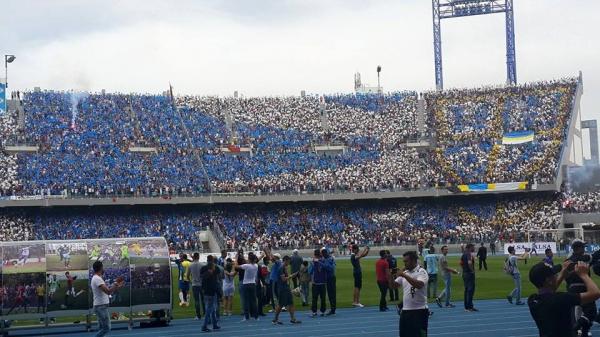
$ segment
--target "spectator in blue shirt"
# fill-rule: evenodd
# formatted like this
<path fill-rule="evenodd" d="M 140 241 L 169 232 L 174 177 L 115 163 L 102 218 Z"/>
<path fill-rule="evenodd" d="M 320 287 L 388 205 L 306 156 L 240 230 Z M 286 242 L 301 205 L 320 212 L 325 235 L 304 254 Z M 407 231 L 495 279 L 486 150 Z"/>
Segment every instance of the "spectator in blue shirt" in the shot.
<path fill-rule="evenodd" d="M 386 250 L 387 258 L 392 280 L 395 280 L 398 274 L 397 259 L 393 256 L 389 250 Z M 393 288 L 393 287 L 389 289 L 390 297 L 390 302 L 399 300 L 399 292 L 398 288 Z"/>
<path fill-rule="evenodd" d="M 273 307 L 277 308 L 279 305 L 279 294 L 277 285 L 279 281 L 280 274 L 281 274 L 280 270 L 282 266 L 281 255 L 278 253 L 274 253 L 276 254 L 269 254 L 269 259 L 273 261 L 269 277 L 271 288 L 271 294 L 273 303 Z M 270 253 L 270 249 L 269 252 Z"/>
<path fill-rule="evenodd" d="M 545 251 L 545 256 L 543 260 L 544 263 L 550 265 L 550 266 L 554 266 L 553 257 L 553 253 L 551 249 L 549 248 L 548 247 Z"/>
<path fill-rule="evenodd" d="M 428 298 L 433 298 L 437 298 L 437 278 L 438 270 L 439 258 L 437 254 L 435 254 L 435 250 L 434 246 L 430 246 L 428 253 L 425 257 L 425 263 L 427 272 L 429 277 L 428 281 L 427 290 L 427 294 Z M 433 291 L 433 297 L 431 295 L 431 291 Z"/>
<path fill-rule="evenodd" d="M 325 297 L 326 293 L 327 277 L 327 272 L 323 257 L 320 249 L 315 249 L 312 263 L 309 267 L 309 272 L 311 276 L 312 286 L 312 297 L 311 310 L 312 312 L 311 317 L 317 317 L 317 302 L 320 297 L 320 308 L 321 316 L 325 315 L 326 308 Z"/>
<path fill-rule="evenodd" d="M 326 269 L 327 277 L 327 283 L 326 287 L 327 289 L 327 293 L 330 305 L 330 311 L 325 316 L 332 316 L 336 314 L 336 296 L 337 292 L 336 285 L 336 263 L 334 258 L 327 249 L 322 249 L 322 253 L 324 265 Z"/>

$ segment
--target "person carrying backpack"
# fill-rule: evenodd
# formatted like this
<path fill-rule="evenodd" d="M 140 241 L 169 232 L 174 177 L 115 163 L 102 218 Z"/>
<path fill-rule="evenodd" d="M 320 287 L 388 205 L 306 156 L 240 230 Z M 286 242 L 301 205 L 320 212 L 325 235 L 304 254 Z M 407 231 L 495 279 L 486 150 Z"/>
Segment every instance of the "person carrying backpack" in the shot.
<path fill-rule="evenodd" d="M 513 304 L 513 299 L 515 299 L 515 305 L 524 305 L 525 303 L 521 301 L 521 277 L 520 272 L 517 265 L 517 260 L 525 260 L 529 257 L 529 253 L 527 249 L 522 255 L 518 256 L 515 254 L 515 250 L 514 246 L 508 246 L 509 257 L 505 261 L 504 270 L 508 275 L 512 276 L 515 286 L 511 293 L 507 297 L 507 299 L 510 304 Z"/>

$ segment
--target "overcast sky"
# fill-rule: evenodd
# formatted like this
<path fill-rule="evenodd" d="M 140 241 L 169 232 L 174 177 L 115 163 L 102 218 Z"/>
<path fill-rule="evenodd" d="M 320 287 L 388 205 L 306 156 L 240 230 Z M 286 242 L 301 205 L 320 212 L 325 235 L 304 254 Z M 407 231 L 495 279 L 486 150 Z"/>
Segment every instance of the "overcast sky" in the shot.
<path fill-rule="evenodd" d="M 116 1 L 46 0 L 2 0 L 3 17 L 0 32 L 0 53 L 17 55 L 15 62 L 9 65 L 9 89 L 27 89 L 36 86 L 49 89 L 101 90 L 128 92 L 162 92 L 172 83 L 176 93 L 231 95 L 235 89 L 245 95 L 297 95 L 303 89 L 310 93 L 352 92 L 353 88 L 353 73 L 360 71 L 364 82 L 376 85 L 376 65 L 383 65 L 381 76 L 384 90 L 426 90 L 435 88 L 430 0 L 183 0 L 173 1 L 141 0 Z M 600 2 L 591 0 L 515 0 L 517 72 L 519 83 L 577 75 L 580 69 L 584 76 L 583 119 L 600 118 L 600 45 L 595 21 Z M 445 87 L 471 87 L 486 84 L 503 84 L 506 77 L 504 15 L 496 14 L 443 21 L 442 30 Z"/>

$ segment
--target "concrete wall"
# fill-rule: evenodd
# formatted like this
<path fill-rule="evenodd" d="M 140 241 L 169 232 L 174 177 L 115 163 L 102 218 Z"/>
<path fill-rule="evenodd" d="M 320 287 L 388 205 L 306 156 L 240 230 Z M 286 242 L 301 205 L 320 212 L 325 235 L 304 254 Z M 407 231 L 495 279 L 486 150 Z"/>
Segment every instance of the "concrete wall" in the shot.
<path fill-rule="evenodd" d="M 214 253 L 220 253 L 221 248 L 220 247 L 218 243 L 211 230 L 209 229 L 201 233 L 204 233 L 206 240 L 202 240 L 202 242 L 204 242 L 208 241 L 209 247 L 209 252 Z"/>
<path fill-rule="evenodd" d="M 238 195 L 232 194 L 217 194 L 201 196 L 157 197 L 85 197 L 37 196 L 18 198 L 10 198 L 0 199 L 0 207 L 37 207 L 60 206 L 97 206 L 120 205 L 149 205 L 206 204 L 235 203 L 259 203 L 282 202 L 326 201 L 349 200 L 388 199 L 403 199 L 425 197 L 444 197 L 487 194 L 528 193 L 533 191 L 527 190 L 504 192 L 483 192 L 453 193 L 445 189 L 428 189 L 430 190 L 387 192 L 355 193 L 346 192 L 342 193 L 307 194 Z M 554 184 L 538 185 L 536 191 L 556 191 L 558 187 Z"/>
<path fill-rule="evenodd" d="M 370 247 L 370 251 L 368 257 L 379 257 L 379 251 L 383 249 L 388 250 L 395 256 L 401 256 L 404 252 L 412 250 L 416 252 L 417 248 L 416 245 L 409 245 L 405 246 L 374 246 Z M 450 244 L 448 246 L 450 254 L 456 254 L 461 253 L 460 246 L 459 244 Z M 313 257 L 313 249 L 299 249 L 299 254 L 303 257 Z M 293 250 L 289 249 L 285 249 L 281 250 L 273 249 L 273 253 L 279 253 L 283 256 L 292 254 Z M 502 248 L 500 244 L 497 244 L 496 248 L 497 252 L 502 252 Z M 439 253 L 440 248 L 444 245 L 435 245 L 436 253 Z M 489 243 L 484 243 L 488 249 L 488 254 L 491 254 L 489 247 Z M 335 256 L 337 257 L 341 256 L 341 257 L 345 256 L 339 254 L 336 248 Z M 219 253 L 219 251 L 214 251 L 212 249 L 210 253 Z M 350 252 L 348 249 L 346 256 L 350 256 Z M 476 248 L 479 247 L 479 243 L 474 243 L 476 244 Z M 361 252 L 364 247 L 365 246 L 361 246 Z"/>
<path fill-rule="evenodd" d="M 592 223 L 600 224 L 600 212 L 595 212 L 597 213 L 567 213 L 563 214 L 563 223 L 570 223 L 574 224 L 583 223 Z"/>

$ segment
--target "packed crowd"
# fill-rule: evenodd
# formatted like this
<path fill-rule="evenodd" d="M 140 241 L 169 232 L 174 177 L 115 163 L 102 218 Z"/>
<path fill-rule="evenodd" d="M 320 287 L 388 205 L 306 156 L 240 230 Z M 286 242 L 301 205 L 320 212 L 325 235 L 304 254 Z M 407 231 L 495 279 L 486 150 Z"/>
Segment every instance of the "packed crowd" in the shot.
<path fill-rule="evenodd" d="M 185 152 L 187 148 L 185 139 L 173 119 L 174 115 L 170 100 L 163 96 L 106 94 L 87 95 L 59 92 L 32 92 L 26 94 L 23 103 L 26 114 L 26 128 L 29 132 L 27 142 L 39 145 L 39 153 L 18 154 L 18 175 L 23 184 L 21 194 L 63 194 L 76 195 L 139 194 L 150 195 L 160 192 L 204 192 L 206 184 L 203 176 L 198 177 L 194 158 Z M 130 147 L 139 145 L 159 148 L 155 155 L 142 154 L 130 151 Z"/>
<path fill-rule="evenodd" d="M 538 83 L 513 87 L 468 89 L 426 93 L 424 96 L 430 109 L 429 124 L 436 126 L 437 153 L 434 157 L 442 175 L 440 179 L 454 183 L 506 182 L 525 181 L 543 183 L 551 183 L 555 178 L 563 142 L 566 136 L 577 86 L 576 79 L 563 79 L 555 81 Z M 530 131 L 534 133 L 534 140 L 519 144 L 503 144 L 503 136 L 514 131 Z"/>
<path fill-rule="evenodd" d="M 566 212 L 575 213 L 581 213 L 600 212 L 600 191 L 590 191 L 583 193 L 577 192 L 563 193 L 563 196 L 561 205 L 562 209 Z"/>
<path fill-rule="evenodd" d="M 514 240 L 521 239 L 527 229 L 555 228 L 560 224 L 559 199 L 553 195 L 544 196 L 487 198 L 474 202 L 472 198 L 447 199 L 431 202 L 412 202 L 397 201 L 330 204 L 315 206 L 240 206 L 233 210 L 229 207 L 193 208 L 173 208 L 161 210 L 137 209 L 117 209 L 107 213 L 104 209 L 34 210 L 2 210 L 0 216 L 3 240 L 46 239 L 70 239 L 120 237 L 163 236 L 176 248 L 198 249 L 201 245 L 196 234 L 207 227 L 218 228 L 227 246 L 254 249 L 271 245 L 275 248 L 290 248 L 336 246 L 351 242 L 372 245 L 390 245 L 413 244 L 422 238 L 437 244 L 473 241 Z"/>
<path fill-rule="evenodd" d="M 38 153 L 0 154 L 0 195 L 55 195 L 84 196 L 198 194 L 212 192 L 291 193 L 343 191 L 359 192 L 424 189 L 449 184 L 522 181 L 548 183 L 553 181 L 567 127 L 577 82 L 571 79 L 512 87 L 456 90 L 427 93 L 423 96 L 428 125 L 433 130 L 435 147 L 420 152 L 406 145 L 407 141 L 424 135 L 418 127 L 419 95 L 415 92 L 399 92 L 380 95 L 368 94 L 286 97 L 230 98 L 183 96 L 172 100 L 170 96 L 40 91 L 24 93 L 22 104 L 25 114 L 25 131 L 18 136 L 26 143 L 40 147 Z M 512 131 L 534 131 L 535 141 L 517 145 L 502 144 L 503 134 Z M 14 117 L 0 116 L 0 131 L 3 141 L 16 137 Z M 132 152 L 131 147 L 150 147 L 150 152 Z M 323 146 L 338 146 L 335 151 L 316 151 Z"/>
<path fill-rule="evenodd" d="M 432 184 L 425 160 L 416 151 L 400 147 L 400 144 L 416 133 L 416 115 L 417 94 L 412 92 L 382 95 L 342 95 L 320 98 L 315 96 L 263 98 L 223 98 L 186 96 L 178 98 L 178 104 L 193 112 L 189 119 L 202 118 L 211 130 L 217 130 L 217 135 L 228 135 L 219 139 L 206 139 L 206 132 L 194 132 L 191 142 L 201 147 L 211 144 L 226 145 L 228 141 L 252 149 L 252 156 L 232 156 L 221 152 L 219 148 L 208 149 L 203 161 L 216 191 L 241 191 L 265 193 L 317 191 L 365 191 L 399 189 L 415 189 Z M 317 145 L 342 145 L 348 149 L 344 153 L 326 156 L 315 153 L 313 148 Z M 202 123 L 189 123 L 198 126 Z"/>
<path fill-rule="evenodd" d="M 12 113 L 6 113 L 4 114 L 0 114 L 0 196 L 12 194 L 18 187 L 19 185 L 17 174 L 17 167 L 16 156 L 7 153 L 2 150 L 6 144 L 10 136 L 11 135 L 16 133 L 17 127 L 15 119 Z"/>

